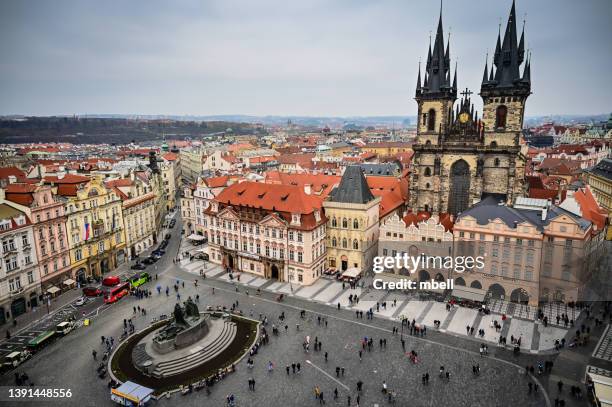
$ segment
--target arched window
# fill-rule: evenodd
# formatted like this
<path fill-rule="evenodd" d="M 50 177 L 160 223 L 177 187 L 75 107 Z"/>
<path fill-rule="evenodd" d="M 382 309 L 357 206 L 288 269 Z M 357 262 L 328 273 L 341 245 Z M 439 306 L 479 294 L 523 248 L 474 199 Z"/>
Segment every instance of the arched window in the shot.
<path fill-rule="evenodd" d="M 358 219 L 354 219 L 353 222 L 353 228 L 355 229 L 359 229 L 359 226 Z"/>
<path fill-rule="evenodd" d="M 495 158 L 494 161 L 494 166 L 497 167 L 500 165 L 500 160 L 499 158 Z"/>
<path fill-rule="evenodd" d="M 332 240 L 332 247 L 336 247 L 337 245 L 337 241 L 336 237 L 333 237 Z"/>
<path fill-rule="evenodd" d="M 435 131 L 436 116 L 436 112 L 435 109 L 430 109 L 428 113 L 427 119 L 427 130 L 430 131 Z"/>
<path fill-rule="evenodd" d="M 342 242 L 342 246 L 343 248 L 347 248 L 347 239 L 345 238 L 343 238 Z"/>
<path fill-rule="evenodd" d="M 427 146 L 431 145 L 431 141 L 429 140 L 427 140 L 425 144 Z"/>
<path fill-rule="evenodd" d="M 424 176 L 428 177 L 431 176 L 431 169 L 428 167 L 426 167 L 424 171 Z"/>
<path fill-rule="evenodd" d="M 337 221 L 335 217 L 333 218 L 332 219 L 332 227 L 337 227 Z"/>
<path fill-rule="evenodd" d="M 359 249 L 359 245 L 357 240 L 355 240 L 357 239 L 353 240 L 353 248 L 354 250 L 358 250 Z"/>
<path fill-rule="evenodd" d="M 343 218 L 342 223 L 342 227 L 344 228 L 348 228 L 348 222 L 346 218 Z"/>
<path fill-rule="evenodd" d="M 492 141 L 490 144 L 490 145 L 492 148 L 496 148 L 498 145 L 496 141 Z"/>
<path fill-rule="evenodd" d="M 429 189 L 430 187 L 430 183 L 426 183 L 425 187 L 427 188 L 425 189 Z"/>
<path fill-rule="evenodd" d="M 506 126 L 507 111 L 507 107 L 505 105 L 501 105 L 497 107 L 496 112 L 496 128 L 505 128 Z"/>

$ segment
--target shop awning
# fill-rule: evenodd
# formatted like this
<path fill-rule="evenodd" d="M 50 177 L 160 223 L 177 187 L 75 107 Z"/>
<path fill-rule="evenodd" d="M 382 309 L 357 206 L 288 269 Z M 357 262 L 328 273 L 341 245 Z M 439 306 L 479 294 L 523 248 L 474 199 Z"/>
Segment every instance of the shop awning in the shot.
<path fill-rule="evenodd" d="M 69 286 L 74 285 L 76 282 L 72 279 L 68 279 L 63 282 L 64 285 Z"/>
<path fill-rule="evenodd" d="M 116 402 L 123 405 L 131 405 L 140 406 L 146 404 L 149 400 L 153 392 L 153 390 L 133 382 L 127 381 L 117 388 L 111 390 L 111 399 Z"/>
<path fill-rule="evenodd" d="M 191 240 L 201 241 L 206 239 L 205 236 L 197 234 L 192 234 L 187 237 L 187 238 Z"/>
<path fill-rule="evenodd" d="M 485 290 L 464 286 L 455 286 L 452 292 L 452 296 L 458 298 L 474 301 L 480 302 L 484 302 L 487 293 Z"/>
<path fill-rule="evenodd" d="M 612 406 L 612 372 L 608 370 L 588 365 L 587 367 L 586 374 L 587 378 L 593 381 L 594 394 L 602 407 L 608 407 Z"/>
<path fill-rule="evenodd" d="M 46 292 L 50 294 L 54 294 L 60 291 L 60 289 L 59 288 L 55 286 L 50 286 L 52 287 L 48 288 Z"/>
<path fill-rule="evenodd" d="M 361 269 L 357 268 L 350 268 L 343 272 L 341 277 L 354 278 L 358 277 L 361 273 Z"/>

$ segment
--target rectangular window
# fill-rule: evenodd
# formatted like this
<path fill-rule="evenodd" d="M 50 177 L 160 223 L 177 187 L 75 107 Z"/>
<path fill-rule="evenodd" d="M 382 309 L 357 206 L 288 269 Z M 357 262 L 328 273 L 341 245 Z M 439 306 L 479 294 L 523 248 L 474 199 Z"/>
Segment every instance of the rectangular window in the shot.
<path fill-rule="evenodd" d="M 100 252 L 104 252 L 105 248 L 104 241 L 100 241 L 102 242 L 99 242 L 98 247 L 98 251 Z"/>
<path fill-rule="evenodd" d="M 82 251 L 81 249 L 77 249 L 75 252 L 75 258 L 77 261 L 82 260 Z"/>
<path fill-rule="evenodd" d="M 298 232 L 297 235 L 297 242 L 302 242 L 303 240 L 303 236 L 302 232 Z"/>
<path fill-rule="evenodd" d="M 33 271 L 28 271 L 27 275 L 28 283 L 30 284 L 34 283 L 34 278 Z"/>
<path fill-rule="evenodd" d="M 22 244 L 24 247 L 29 245 L 29 243 L 28 236 L 26 235 L 22 235 Z"/>
<path fill-rule="evenodd" d="M 303 254 L 302 252 L 298 252 L 298 259 L 297 261 L 301 263 L 302 261 L 303 263 Z"/>
<path fill-rule="evenodd" d="M 289 250 L 289 259 L 292 261 L 296 260 L 295 259 L 295 252 L 293 250 Z"/>
<path fill-rule="evenodd" d="M 284 250 L 285 249 L 281 248 L 279 250 L 279 257 L 280 259 L 284 259 Z"/>
<path fill-rule="evenodd" d="M 289 231 L 288 234 L 288 239 L 291 241 L 295 240 L 294 239 L 294 233 L 293 231 Z"/>
<path fill-rule="evenodd" d="M 5 267 L 7 271 L 11 271 L 16 269 L 17 267 L 17 257 L 15 256 L 11 256 L 13 257 L 7 258 L 5 260 Z"/>
<path fill-rule="evenodd" d="M 270 257 L 270 250 L 269 246 L 266 246 L 265 249 L 265 255 L 266 257 Z"/>
<path fill-rule="evenodd" d="M 260 243 L 257 243 L 256 246 L 256 254 L 259 254 L 257 255 L 261 254 L 261 248 Z"/>

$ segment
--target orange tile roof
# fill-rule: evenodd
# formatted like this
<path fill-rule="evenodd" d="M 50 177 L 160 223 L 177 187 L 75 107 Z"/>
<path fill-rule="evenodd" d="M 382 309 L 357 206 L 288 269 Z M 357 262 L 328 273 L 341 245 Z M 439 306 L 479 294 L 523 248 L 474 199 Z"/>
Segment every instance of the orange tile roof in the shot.
<path fill-rule="evenodd" d="M 34 199 L 32 193 L 37 190 L 37 186 L 35 185 L 23 183 L 14 183 L 6 186 L 5 191 L 5 196 L 7 200 L 26 206 L 30 206 Z"/>
<path fill-rule="evenodd" d="M 168 152 L 162 156 L 165 160 L 170 161 L 176 161 L 178 158 L 178 154 L 170 152 Z"/>
<path fill-rule="evenodd" d="M 336 175 L 316 174 L 306 173 L 292 174 L 276 171 L 269 171 L 264 175 L 266 176 L 265 181 L 266 183 L 287 185 L 298 186 L 303 189 L 305 185 L 310 185 L 313 192 L 323 198 L 327 197 L 335 185 L 337 185 L 340 181 L 341 177 Z"/>
<path fill-rule="evenodd" d="M 607 215 L 606 211 L 600 208 L 589 187 L 585 188 L 581 188 L 574 193 L 574 198 L 579 205 L 582 211 L 582 216 L 593 223 L 597 226 L 597 231 L 600 231 L 604 229 L 606 223 Z"/>
<path fill-rule="evenodd" d="M 225 189 L 217 196 L 216 201 L 232 205 L 245 206 L 283 212 L 292 213 L 307 214 L 311 213 L 316 209 L 320 209 L 322 205 L 322 198 L 312 195 L 307 195 L 302 188 L 296 186 L 261 183 L 247 181 L 234 184 Z"/>
<path fill-rule="evenodd" d="M 210 188 L 217 188 L 221 187 L 226 186 L 230 178 L 230 177 L 226 175 L 224 176 L 212 177 L 204 179 L 205 184 Z"/>

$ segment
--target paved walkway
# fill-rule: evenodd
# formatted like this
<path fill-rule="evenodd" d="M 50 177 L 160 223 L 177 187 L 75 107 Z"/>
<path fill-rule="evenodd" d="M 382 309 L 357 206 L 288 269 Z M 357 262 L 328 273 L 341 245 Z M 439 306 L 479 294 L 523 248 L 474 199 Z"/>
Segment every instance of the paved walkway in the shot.
<path fill-rule="evenodd" d="M 522 306 L 514 306 L 504 301 L 496 300 L 492 305 L 493 312 L 488 315 L 482 315 L 475 309 L 459 307 L 454 307 L 451 312 L 447 311 L 445 303 L 433 301 L 420 301 L 400 292 L 389 292 L 381 290 L 342 287 L 342 283 L 325 277 L 318 280 L 311 286 L 302 286 L 265 279 L 249 273 L 234 273 L 233 279 L 222 270 L 221 266 L 200 260 L 191 261 L 185 259 L 180 262 L 181 269 L 190 273 L 199 275 L 201 269 L 209 277 L 262 289 L 269 292 L 294 296 L 312 301 L 346 309 L 352 309 L 366 312 L 371 309 L 376 317 L 394 320 L 403 318 L 414 319 L 419 323 L 432 328 L 434 320 L 441 320 L 440 331 L 447 333 L 497 345 L 500 334 L 507 337 L 509 347 L 511 337 L 520 338 L 522 351 L 533 353 L 549 352 L 553 350 L 555 340 L 561 340 L 569 331 L 564 327 L 555 325 L 556 315 L 567 312 L 570 317 L 574 315 L 573 310 L 559 307 L 553 308 L 549 307 L 545 311 L 552 323 L 545 328 L 540 322 L 534 320 L 537 312 L 534 307 Z M 503 327 L 499 333 L 495 330 L 493 321 L 497 321 Z M 350 295 L 359 297 L 359 302 L 350 303 L 349 299 Z M 479 328 L 484 330 L 484 337 L 477 336 Z M 508 312 L 506 320 L 502 322 L 502 312 Z M 474 333 L 468 333 L 466 327 L 474 327 Z M 240 281 L 236 278 L 240 274 Z"/>

